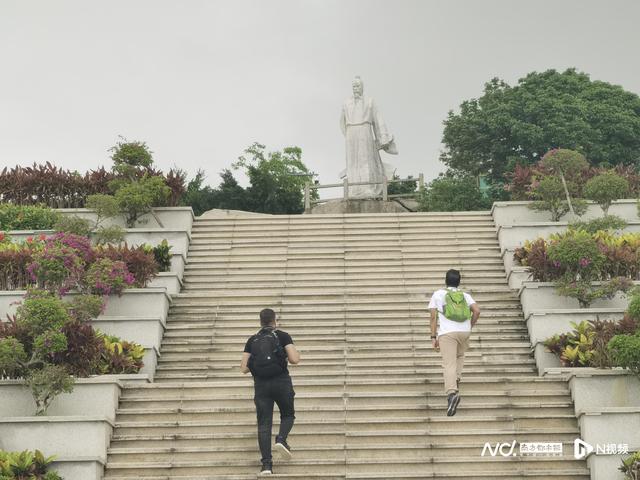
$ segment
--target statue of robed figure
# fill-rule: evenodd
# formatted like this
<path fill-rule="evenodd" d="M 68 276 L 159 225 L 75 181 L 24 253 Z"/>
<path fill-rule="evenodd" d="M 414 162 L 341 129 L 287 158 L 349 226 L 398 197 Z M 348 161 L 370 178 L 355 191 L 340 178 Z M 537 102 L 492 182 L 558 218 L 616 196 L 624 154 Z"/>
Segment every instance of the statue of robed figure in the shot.
<path fill-rule="evenodd" d="M 384 177 L 391 178 L 394 170 L 392 166 L 383 164 L 379 152 L 383 150 L 390 154 L 398 154 L 393 136 L 388 132 L 385 124 L 372 98 L 363 96 L 363 83 L 359 76 L 355 78 L 352 84 L 353 90 L 353 97 L 348 98 L 343 105 L 340 124 L 346 143 L 346 176 L 349 183 L 370 182 L 375 184 L 354 186 L 349 188 L 349 198 L 368 198 L 381 197 Z"/>

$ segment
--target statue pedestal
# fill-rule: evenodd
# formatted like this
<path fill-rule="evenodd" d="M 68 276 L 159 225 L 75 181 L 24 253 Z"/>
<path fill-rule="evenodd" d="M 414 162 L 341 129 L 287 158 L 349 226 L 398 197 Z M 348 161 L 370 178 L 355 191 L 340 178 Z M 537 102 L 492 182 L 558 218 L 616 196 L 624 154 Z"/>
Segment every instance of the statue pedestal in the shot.
<path fill-rule="evenodd" d="M 351 199 L 347 200 L 334 200 L 321 203 L 312 206 L 310 210 L 306 211 L 307 214 L 356 214 L 360 213 L 364 214 L 383 213 L 405 213 L 411 210 L 394 201 L 388 201 L 369 199 Z"/>

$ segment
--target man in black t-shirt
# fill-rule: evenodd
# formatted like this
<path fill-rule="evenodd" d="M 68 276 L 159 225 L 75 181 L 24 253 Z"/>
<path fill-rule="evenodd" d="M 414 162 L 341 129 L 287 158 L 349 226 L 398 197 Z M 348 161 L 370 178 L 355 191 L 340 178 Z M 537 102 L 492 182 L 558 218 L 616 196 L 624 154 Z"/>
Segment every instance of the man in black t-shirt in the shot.
<path fill-rule="evenodd" d="M 286 441 L 295 419 L 294 398 L 295 394 L 287 366 L 287 361 L 293 364 L 299 364 L 300 356 L 289 334 L 277 329 L 276 315 L 272 309 L 263 309 L 260 313 L 261 330 L 249 338 L 245 346 L 241 364 L 241 372 L 245 374 L 251 372 L 254 379 L 254 401 L 256 406 L 258 429 L 258 441 L 262 459 L 261 475 L 268 475 L 273 474 L 271 448 L 272 422 L 274 402 L 279 406 L 281 420 L 280 429 L 275 441 L 275 448 L 286 459 L 291 458 L 291 450 Z"/>

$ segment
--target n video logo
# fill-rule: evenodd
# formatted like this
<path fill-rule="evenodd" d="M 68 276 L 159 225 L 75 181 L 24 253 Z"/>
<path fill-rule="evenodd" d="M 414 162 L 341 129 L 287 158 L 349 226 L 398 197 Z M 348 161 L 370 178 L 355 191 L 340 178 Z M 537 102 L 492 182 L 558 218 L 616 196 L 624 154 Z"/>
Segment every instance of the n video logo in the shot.
<path fill-rule="evenodd" d="M 579 460 L 584 458 L 594 451 L 594 447 L 591 445 L 585 442 L 580 439 L 575 439 L 574 444 L 574 457 Z"/>

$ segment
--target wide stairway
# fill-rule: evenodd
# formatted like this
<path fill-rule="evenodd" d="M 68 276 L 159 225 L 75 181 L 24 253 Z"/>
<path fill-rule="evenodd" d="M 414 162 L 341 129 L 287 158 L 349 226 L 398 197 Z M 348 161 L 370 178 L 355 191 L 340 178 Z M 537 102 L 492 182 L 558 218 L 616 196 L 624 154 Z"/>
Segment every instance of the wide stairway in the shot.
<path fill-rule="evenodd" d="M 290 216 L 245 215 L 198 219 L 194 226 L 183 293 L 174 297 L 154 384 L 127 386 L 121 400 L 105 476 L 110 479 L 255 479 L 259 468 L 252 379 L 238 372 L 244 341 L 259 329 L 258 311 L 269 306 L 279 314 L 280 328 L 290 333 L 302 355 L 301 364 L 290 368 L 296 392 L 296 423 L 289 440 L 295 455 L 289 463 L 274 462 L 275 477 L 302 479 L 493 479 L 588 480 L 586 462 L 573 460 L 573 440 L 580 435 L 566 382 L 538 378 L 518 297 L 507 286 L 492 219 L 488 212 L 451 214 L 308 215 Z M 442 285 L 447 268 L 461 269 L 464 289 L 470 292 L 482 308 L 482 317 L 472 336 L 461 387 L 462 400 L 456 416 L 447 418 L 440 357 L 430 346 L 426 306 L 431 292 Z M 481 455 L 485 442 L 514 442 L 564 442 L 564 456 L 522 456 L 516 445 L 515 456 Z M 279 420 L 275 409 L 274 434 Z"/>

